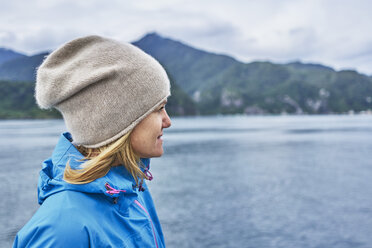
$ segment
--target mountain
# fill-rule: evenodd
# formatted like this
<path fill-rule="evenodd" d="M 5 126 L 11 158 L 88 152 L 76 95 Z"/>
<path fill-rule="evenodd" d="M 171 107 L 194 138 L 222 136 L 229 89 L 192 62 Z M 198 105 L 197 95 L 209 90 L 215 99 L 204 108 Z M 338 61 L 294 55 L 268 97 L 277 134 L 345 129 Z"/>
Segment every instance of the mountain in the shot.
<path fill-rule="evenodd" d="M 183 43 L 159 36 L 157 33 L 149 33 L 139 40 L 132 43 L 157 59 L 174 77 L 178 85 L 190 95 L 198 90 L 205 85 L 205 81 L 212 80 L 225 72 L 232 66 L 240 63 L 231 57 L 224 55 L 220 55 L 206 52 L 191 47 L 184 44 Z"/>
<path fill-rule="evenodd" d="M 166 108 L 169 115 L 174 116 L 182 116 L 195 115 L 199 114 L 199 112 L 195 103 L 190 96 L 187 95 L 175 82 L 171 75 L 168 72 L 168 76 L 170 80 L 171 86 L 171 95 L 168 99 L 167 105 Z"/>
<path fill-rule="evenodd" d="M 318 64 L 305 64 L 298 61 L 286 64 L 276 64 L 268 62 L 262 62 L 242 63 L 228 56 L 210 53 L 190 47 L 181 42 L 162 37 L 156 33 L 150 33 L 133 43 L 160 61 L 168 70 L 178 85 L 190 96 L 194 99 L 201 114 L 222 114 L 245 113 L 249 114 L 266 113 L 335 113 L 346 112 L 350 110 L 359 111 L 372 109 L 371 99 L 372 95 L 372 81 L 370 77 L 352 71 L 342 71 L 338 72 L 329 67 Z"/>
<path fill-rule="evenodd" d="M 171 115 L 218 114 L 233 114 L 237 113 L 254 114 L 271 114 L 292 113 L 301 114 L 306 113 L 311 114 L 344 113 L 352 110 L 356 112 L 372 109 L 372 77 L 364 75 L 352 70 L 336 71 L 329 67 L 319 64 L 307 64 L 297 61 L 285 64 L 277 64 L 269 62 L 262 62 L 242 63 L 231 57 L 225 55 L 212 53 L 197 49 L 178 41 L 163 37 L 156 33 L 150 33 L 132 43 L 157 59 L 165 68 L 171 80 L 172 94 L 167 107 Z M 0 83 L 9 86 L 15 81 L 26 81 L 33 85 L 35 80 L 35 69 L 40 65 L 47 53 L 30 56 L 25 56 L 9 60 L 0 65 L 0 79 L 7 80 Z M 10 94 L 2 97 L 12 97 L 6 101 L 10 103 L 15 99 L 21 99 Z M 18 87 L 26 87 L 22 83 Z M 5 118 L 6 114 L 0 117 Z"/>
<path fill-rule="evenodd" d="M 34 90 L 36 71 L 37 67 L 41 64 L 44 58 L 50 53 L 46 52 L 30 56 L 21 56 L 7 61 L 0 65 L 0 100 L 0 118 L 61 118 L 61 115 L 55 111 L 49 111 L 39 110 L 35 103 L 34 96 Z M 198 113 L 195 103 L 174 81 L 170 75 L 169 76 L 171 83 L 172 94 L 168 101 L 167 108 L 169 114 L 173 116 L 182 115 L 194 115 Z"/>
<path fill-rule="evenodd" d="M 4 81 L 0 80 L 0 119 L 14 119 L 55 118 L 61 118 L 61 116 L 57 110 L 42 110 L 37 107 L 34 97 L 34 82 Z"/>
<path fill-rule="evenodd" d="M 36 77 L 36 68 L 41 64 L 43 60 L 49 53 L 42 53 L 37 55 L 29 56 L 22 56 L 5 62 L 0 65 L 0 80 L 21 81 L 35 81 Z"/>
<path fill-rule="evenodd" d="M 16 58 L 26 57 L 27 56 L 22 54 L 9 49 L 4 48 L 0 48 L 0 65 L 5 62 Z"/>

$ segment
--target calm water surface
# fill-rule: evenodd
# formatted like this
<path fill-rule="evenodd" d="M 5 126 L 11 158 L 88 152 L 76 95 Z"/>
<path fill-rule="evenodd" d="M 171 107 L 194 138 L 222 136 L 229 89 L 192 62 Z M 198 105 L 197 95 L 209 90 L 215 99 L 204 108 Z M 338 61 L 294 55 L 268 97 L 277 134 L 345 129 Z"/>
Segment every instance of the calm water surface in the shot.
<path fill-rule="evenodd" d="M 252 117 L 228 117 L 173 118 L 173 126 L 164 134 L 165 156 L 151 160 L 151 170 L 155 180 L 149 183 L 162 225 L 168 247 L 184 248 L 189 247 L 281 247 L 285 248 L 298 247 L 330 248 L 337 247 L 372 247 L 372 116 L 286 116 Z M 37 180 L 42 160 L 50 156 L 61 132 L 66 131 L 62 120 L 38 120 L 34 121 L 0 121 L 0 185 L 1 189 L 0 216 L 0 247 L 10 247 L 15 234 L 28 220 L 38 207 L 36 193 Z"/>

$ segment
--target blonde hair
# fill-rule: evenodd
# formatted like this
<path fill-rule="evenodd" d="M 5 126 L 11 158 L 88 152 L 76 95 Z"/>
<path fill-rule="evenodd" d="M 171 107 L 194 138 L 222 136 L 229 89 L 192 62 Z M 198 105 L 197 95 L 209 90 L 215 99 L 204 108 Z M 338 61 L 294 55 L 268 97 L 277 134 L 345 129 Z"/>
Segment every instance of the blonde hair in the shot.
<path fill-rule="evenodd" d="M 130 138 L 131 131 L 114 142 L 98 148 L 87 148 L 83 146 L 79 146 L 75 147 L 84 155 L 84 158 L 77 161 L 86 161 L 81 165 L 82 169 L 72 169 L 69 164 L 69 160 L 66 164 L 66 166 L 63 179 L 67 182 L 73 184 L 82 184 L 89 183 L 97 179 L 106 175 L 112 166 L 119 166 L 123 165 L 135 180 L 137 187 L 139 180 L 148 179 L 148 178 L 139 167 L 144 165 L 139 164 L 140 160 L 139 156 L 135 154 L 131 145 Z"/>

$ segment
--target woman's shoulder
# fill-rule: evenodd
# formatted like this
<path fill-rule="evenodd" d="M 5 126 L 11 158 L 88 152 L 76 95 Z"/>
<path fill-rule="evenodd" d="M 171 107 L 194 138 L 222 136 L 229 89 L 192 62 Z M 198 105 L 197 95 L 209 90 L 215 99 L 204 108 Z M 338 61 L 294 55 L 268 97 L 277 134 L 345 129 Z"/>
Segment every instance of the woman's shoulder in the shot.
<path fill-rule="evenodd" d="M 65 231 L 70 232 L 70 230 L 76 231 L 80 231 L 84 229 L 95 229 L 100 225 L 98 221 L 103 213 L 102 209 L 107 209 L 111 205 L 104 195 L 98 194 L 92 194 L 76 191 L 66 190 L 52 195 L 45 200 L 33 217 L 37 220 L 38 224 L 42 224 L 50 226 L 63 225 L 61 228 L 70 227 Z"/>
<path fill-rule="evenodd" d="M 89 207 L 92 203 L 94 197 L 96 206 L 100 201 L 99 196 L 94 196 L 75 191 L 63 191 L 50 196 L 46 199 L 26 225 L 18 232 L 13 247 L 88 247 L 91 239 L 90 231 L 98 225 L 92 216 L 96 216 L 97 213 L 88 212 L 93 207 Z"/>
<path fill-rule="evenodd" d="M 18 232 L 14 242 L 13 247 L 89 247 L 89 235 L 84 224 L 78 214 L 71 212 L 69 208 L 65 209 L 66 205 L 62 204 L 53 208 L 48 208 L 43 204 L 34 215 L 19 232 Z"/>

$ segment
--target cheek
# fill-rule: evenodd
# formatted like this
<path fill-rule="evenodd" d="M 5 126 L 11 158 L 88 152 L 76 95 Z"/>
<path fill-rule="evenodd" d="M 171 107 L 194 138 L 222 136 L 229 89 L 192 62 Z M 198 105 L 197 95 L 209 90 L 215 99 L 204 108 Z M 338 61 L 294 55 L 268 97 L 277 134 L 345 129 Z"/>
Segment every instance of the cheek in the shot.
<path fill-rule="evenodd" d="M 154 149 L 158 150 L 161 143 L 157 138 L 161 134 L 162 126 L 162 119 L 155 113 L 144 119 L 144 120 L 133 129 L 131 136 L 131 144 L 134 151 L 138 154 L 143 156 L 150 152 L 150 153 L 154 151 Z M 151 154 L 154 155 L 156 154 Z"/>
<path fill-rule="evenodd" d="M 150 149 L 152 144 L 154 144 L 155 141 L 157 137 L 156 135 L 148 130 L 144 129 L 141 129 L 141 132 L 134 132 L 132 133 L 131 142 L 132 147 L 134 151 L 140 154 L 149 149 Z"/>
<path fill-rule="evenodd" d="M 137 150 L 141 148 L 144 144 L 144 143 L 146 140 L 143 134 L 144 133 L 135 133 L 137 132 L 133 133 L 131 140 L 131 144 L 134 150 Z"/>

